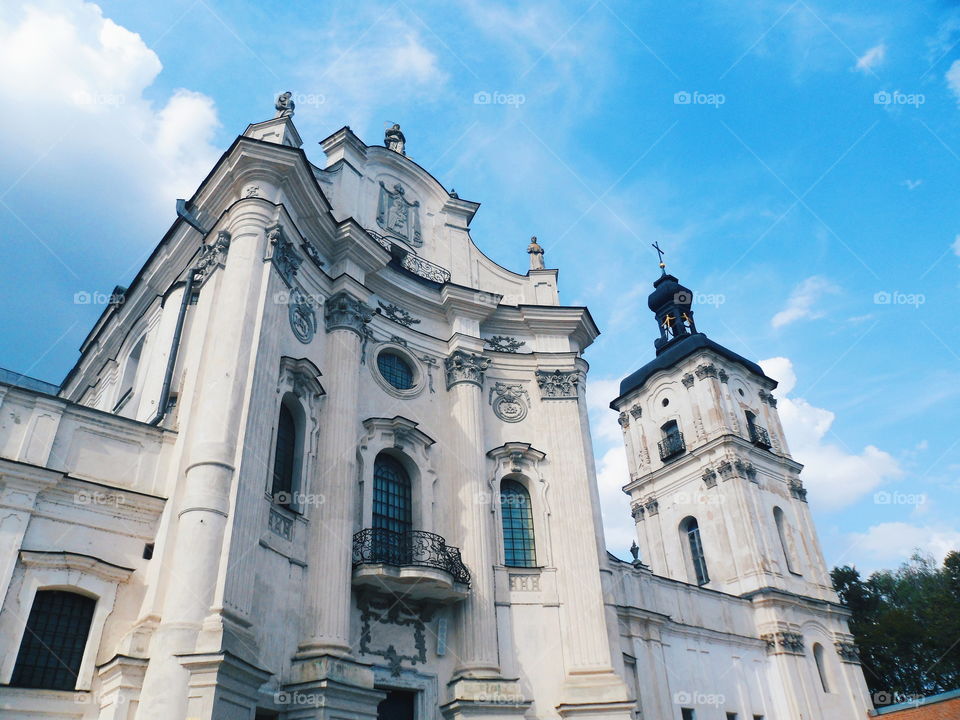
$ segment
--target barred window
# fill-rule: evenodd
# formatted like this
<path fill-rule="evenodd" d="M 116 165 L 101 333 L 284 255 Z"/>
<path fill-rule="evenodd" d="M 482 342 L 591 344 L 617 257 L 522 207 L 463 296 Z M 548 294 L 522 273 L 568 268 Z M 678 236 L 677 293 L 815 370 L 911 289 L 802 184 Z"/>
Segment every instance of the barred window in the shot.
<path fill-rule="evenodd" d="M 409 476 L 399 461 L 389 455 L 381 454 L 376 458 L 374 467 L 373 510 L 373 529 L 402 533 L 412 529 L 412 488 Z"/>
<path fill-rule="evenodd" d="M 380 353 L 377 357 L 377 366 L 382 376 L 395 388 L 401 390 L 408 390 L 414 387 L 414 375 L 413 370 L 409 363 L 399 355 L 395 353 L 386 351 Z"/>
<path fill-rule="evenodd" d="M 509 566 L 526 567 L 536 567 L 536 558 L 533 519 L 530 497 L 526 487 L 514 480 L 506 479 L 501 482 L 500 498 L 503 530 L 505 564 Z"/>
<path fill-rule="evenodd" d="M 73 592 L 56 590 L 41 590 L 36 593 L 23 636 L 10 684 L 17 687 L 59 690 L 72 690 L 76 687 L 78 675 L 93 616 L 96 600 Z"/>

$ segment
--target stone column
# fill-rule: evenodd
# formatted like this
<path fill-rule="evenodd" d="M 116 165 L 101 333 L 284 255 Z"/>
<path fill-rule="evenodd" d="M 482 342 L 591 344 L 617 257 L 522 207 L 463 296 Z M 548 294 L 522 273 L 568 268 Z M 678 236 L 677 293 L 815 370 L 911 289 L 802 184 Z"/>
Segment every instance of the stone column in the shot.
<path fill-rule="evenodd" d="M 489 490 L 486 483 L 486 462 L 482 416 L 482 388 L 485 371 L 491 361 L 479 355 L 456 349 L 445 361 L 446 383 L 451 403 L 452 443 L 449 449 L 459 476 L 451 479 L 459 487 L 459 505 L 462 533 L 460 541 L 464 561 L 471 574 L 470 596 L 457 608 L 458 663 L 456 673 L 464 677 L 498 676 L 499 671 L 496 618 L 494 598 L 493 543 L 489 504 L 481 501 Z"/>
<path fill-rule="evenodd" d="M 300 645 L 299 656 L 305 658 L 327 654 L 350 655 L 350 610 L 352 570 L 352 534 L 355 509 L 357 470 L 356 452 L 359 427 L 359 375 L 362 339 L 365 326 L 372 318 L 373 309 L 346 291 L 340 291 L 325 301 L 325 316 L 327 335 L 325 378 L 329 379 L 324 416 L 321 420 L 321 439 L 317 467 L 320 472 L 317 492 L 324 494 L 324 502 L 318 506 L 309 524 L 307 588 L 306 593 L 304 639 Z"/>
<path fill-rule="evenodd" d="M 199 633 L 205 620 L 217 627 L 220 610 L 212 610 L 223 553 L 224 536 L 230 510 L 230 493 L 235 474 L 237 446 L 248 372 L 255 344 L 253 319 L 258 309 L 266 228 L 274 206 L 252 198 L 233 207 L 229 228 L 232 238 L 229 262 L 203 286 L 196 315 L 207 318 L 206 328 L 196 328 L 191 337 L 203 339 L 197 348 L 184 347 L 183 362 L 199 367 L 180 416 L 180 437 L 186 441 L 177 492 L 176 516 L 171 524 L 169 566 L 164 581 L 166 587 L 161 622 L 151 641 L 151 661 L 146 671 L 138 716 L 142 720 L 161 720 L 186 716 L 189 674 L 180 661 L 195 650 Z"/>

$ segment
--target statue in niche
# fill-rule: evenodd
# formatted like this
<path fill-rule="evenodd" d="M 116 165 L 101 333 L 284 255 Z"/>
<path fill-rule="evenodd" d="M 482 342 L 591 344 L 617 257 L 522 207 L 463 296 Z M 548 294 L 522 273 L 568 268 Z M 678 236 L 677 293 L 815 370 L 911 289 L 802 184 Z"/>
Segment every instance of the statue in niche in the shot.
<path fill-rule="evenodd" d="M 400 125 L 395 123 L 385 131 L 385 135 L 384 144 L 386 148 L 394 151 L 405 156 L 405 137 L 400 128 Z"/>
<path fill-rule="evenodd" d="M 533 236 L 528 246 L 527 251 L 530 255 L 530 270 L 541 270 L 545 268 L 544 261 L 544 249 L 538 244 L 536 236 Z"/>
<path fill-rule="evenodd" d="M 394 184 L 392 190 L 388 188 L 381 179 L 377 216 L 377 223 L 385 232 L 406 242 L 413 247 L 421 247 L 423 243 L 421 232 L 419 216 L 419 201 L 410 202 L 406 199 L 404 188 L 398 183 Z"/>
<path fill-rule="evenodd" d="M 277 112 L 275 117 L 294 116 L 295 103 L 292 97 L 292 93 L 287 91 L 278 96 L 275 106 Z"/>

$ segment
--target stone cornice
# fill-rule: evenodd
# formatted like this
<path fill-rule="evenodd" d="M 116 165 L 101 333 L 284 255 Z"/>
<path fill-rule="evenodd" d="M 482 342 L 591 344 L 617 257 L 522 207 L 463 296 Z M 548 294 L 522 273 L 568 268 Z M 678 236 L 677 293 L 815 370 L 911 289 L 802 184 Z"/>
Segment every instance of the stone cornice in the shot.
<path fill-rule="evenodd" d="M 458 316 L 481 322 L 491 315 L 496 309 L 502 296 L 492 293 L 488 293 L 447 282 L 440 290 L 440 301 L 448 320 L 452 321 Z"/>
<path fill-rule="evenodd" d="M 61 551 L 36 551 L 21 549 L 19 555 L 21 564 L 26 567 L 36 569 L 67 570 L 91 574 L 110 582 L 121 583 L 126 582 L 134 571 L 134 568 L 127 568 L 87 555 L 77 553 Z"/>
<path fill-rule="evenodd" d="M 682 473 L 678 473 L 677 469 L 689 465 L 698 475 L 705 456 L 726 442 L 743 451 L 744 455 L 751 459 L 759 472 L 763 471 L 771 459 L 778 465 L 782 465 L 795 473 L 800 473 L 803 468 L 801 464 L 788 457 L 757 448 L 747 439 L 731 433 L 726 433 L 716 437 L 701 445 L 689 448 L 683 456 L 651 472 L 639 477 L 624 485 L 621 490 L 628 493 L 648 483 L 653 482 L 665 476 L 687 477 Z"/>
<path fill-rule="evenodd" d="M 435 444 L 435 440 L 417 428 L 419 423 L 400 416 L 394 416 L 393 418 L 371 417 L 361 421 L 364 427 L 371 436 L 378 431 L 392 433 L 395 447 L 399 449 L 407 448 L 412 445 L 425 449 Z"/>
<path fill-rule="evenodd" d="M 353 277 L 359 282 L 364 282 L 366 275 L 376 273 L 385 267 L 391 260 L 390 253 L 376 242 L 353 218 L 348 218 L 337 226 L 334 245 L 328 253 L 331 263 L 329 270 L 331 277 L 347 274 Z"/>

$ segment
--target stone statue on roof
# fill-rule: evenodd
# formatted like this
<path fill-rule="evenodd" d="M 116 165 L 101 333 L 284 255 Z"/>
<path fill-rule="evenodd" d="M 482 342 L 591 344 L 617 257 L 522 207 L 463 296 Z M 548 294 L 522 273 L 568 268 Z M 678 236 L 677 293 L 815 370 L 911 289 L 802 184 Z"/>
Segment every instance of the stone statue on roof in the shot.
<path fill-rule="evenodd" d="M 545 268 L 544 261 L 544 249 L 538 244 L 536 236 L 533 236 L 528 246 L 527 251 L 530 255 L 530 270 L 539 270 Z"/>
<path fill-rule="evenodd" d="M 385 131 L 384 145 L 389 149 L 399 153 L 405 155 L 405 137 L 400 128 L 400 125 L 395 123 Z"/>
<path fill-rule="evenodd" d="M 292 97 L 292 92 L 287 91 L 279 95 L 276 101 L 275 106 L 277 113 L 275 117 L 293 116 L 294 113 L 295 103 Z"/>

